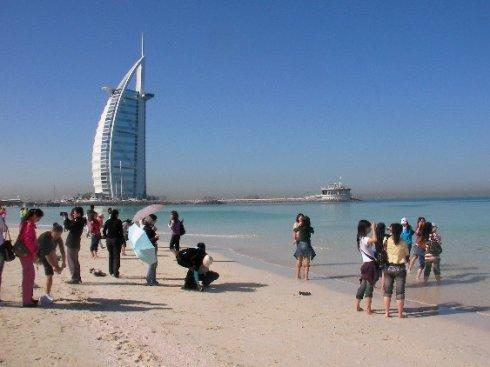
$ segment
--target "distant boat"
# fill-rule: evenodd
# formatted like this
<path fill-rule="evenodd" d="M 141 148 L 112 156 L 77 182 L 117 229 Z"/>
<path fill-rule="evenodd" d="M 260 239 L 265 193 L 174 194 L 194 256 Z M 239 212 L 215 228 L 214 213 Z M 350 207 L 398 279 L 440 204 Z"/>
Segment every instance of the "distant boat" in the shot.
<path fill-rule="evenodd" d="M 358 200 L 351 197 L 351 189 L 343 184 L 340 180 L 337 182 L 321 188 L 321 195 L 315 195 L 306 197 L 307 200 L 323 201 L 332 202 L 345 202 L 347 201 Z"/>

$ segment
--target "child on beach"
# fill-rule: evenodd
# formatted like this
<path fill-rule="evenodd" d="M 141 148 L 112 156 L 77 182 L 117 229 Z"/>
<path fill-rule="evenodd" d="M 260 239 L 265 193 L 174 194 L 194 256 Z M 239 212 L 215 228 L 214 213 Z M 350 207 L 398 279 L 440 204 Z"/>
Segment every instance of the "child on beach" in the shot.
<path fill-rule="evenodd" d="M 52 290 L 53 277 L 55 270 L 59 275 L 66 266 L 66 258 L 64 246 L 62 238 L 63 228 L 60 224 L 54 223 L 51 230 L 43 233 L 38 237 L 39 249 L 39 259 L 43 266 L 46 277 L 46 298 L 50 301 L 52 301 L 51 288 Z M 57 252 L 58 247 L 61 255 L 62 263 L 59 267 Z"/>
<path fill-rule="evenodd" d="M 355 306 L 357 311 L 364 311 L 360 306 L 361 299 L 366 298 L 366 312 L 368 315 L 372 314 L 372 297 L 375 284 L 379 277 L 378 265 L 375 262 L 376 244 L 378 241 L 375 229 L 376 225 L 366 220 L 360 220 L 358 224 L 357 237 L 357 248 L 361 255 L 363 263 L 361 269 L 360 285 L 357 291 Z"/>
<path fill-rule="evenodd" d="M 432 268 L 436 279 L 437 284 L 441 284 L 440 258 L 440 254 L 442 253 L 442 239 L 438 231 L 438 227 L 433 223 L 431 223 L 432 228 L 432 232 L 429 236 L 429 238 L 425 255 L 424 281 L 426 284 L 429 278 Z"/>
<path fill-rule="evenodd" d="M 312 247 L 311 242 L 311 236 L 314 232 L 314 229 L 311 227 L 310 218 L 306 216 L 299 217 L 299 225 L 293 230 L 296 234 L 297 247 L 294 256 L 297 260 L 296 265 L 296 278 L 301 280 L 301 267 L 305 268 L 304 269 L 304 279 L 309 281 L 309 273 L 311 260 L 316 256 L 315 252 Z"/>
<path fill-rule="evenodd" d="M 391 236 L 385 241 L 385 246 L 388 258 L 388 265 L 384 271 L 384 298 L 385 316 L 389 318 L 389 312 L 391 299 L 393 293 L 394 283 L 396 286 L 396 295 L 398 315 L 399 318 L 403 318 L 406 276 L 407 275 L 406 266 L 409 260 L 409 254 L 408 247 L 405 242 L 401 239 L 401 234 L 403 229 L 401 224 L 394 223 L 390 226 L 391 230 Z"/>

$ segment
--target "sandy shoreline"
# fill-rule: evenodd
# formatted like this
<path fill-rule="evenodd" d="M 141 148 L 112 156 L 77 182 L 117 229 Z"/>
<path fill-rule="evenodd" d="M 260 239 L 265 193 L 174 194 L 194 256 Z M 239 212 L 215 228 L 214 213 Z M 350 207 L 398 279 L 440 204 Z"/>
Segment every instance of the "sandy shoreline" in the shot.
<path fill-rule="evenodd" d="M 122 366 L 221 366 L 376 365 L 388 362 L 422 366 L 487 366 L 489 357 L 490 331 L 463 324 L 457 324 L 425 307 L 411 308 L 407 320 L 385 319 L 381 316 L 380 300 L 374 300 L 376 315 L 368 316 L 353 311 L 353 295 L 329 289 L 314 282 L 306 283 L 236 262 L 234 257 L 210 252 L 216 258 L 213 267 L 222 276 L 208 292 L 201 293 L 181 291 L 185 270 L 177 265 L 168 251 L 162 247 L 159 253 L 158 277 L 162 287 L 144 287 L 146 267 L 131 254 L 121 259 L 121 279 L 92 277 L 88 269 L 94 266 L 107 270 L 105 249 L 100 251 L 101 258 L 94 263 L 89 257 L 88 240 L 84 239 L 81 252 L 82 277 L 84 284 L 77 286 L 64 284 L 68 277 L 67 270 L 60 276 L 55 276 L 53 292 L 58 301 L 51 308 L 19 309 L 21 269 L 18 260 L 5 265 L 2 285 L 0 313 L 0 364 L 8 366 L 64 366 L 68 365 L 87 366 L 117 365 Z M 40 266 L 36 276 L 36 283 L 44 287 L 44 274 Z M 309 290 L 313 295 L 308 297 L 298 296 L 298 290 Z M 42 288 L 34 290 L 36 298 L 43 294 Z"/>

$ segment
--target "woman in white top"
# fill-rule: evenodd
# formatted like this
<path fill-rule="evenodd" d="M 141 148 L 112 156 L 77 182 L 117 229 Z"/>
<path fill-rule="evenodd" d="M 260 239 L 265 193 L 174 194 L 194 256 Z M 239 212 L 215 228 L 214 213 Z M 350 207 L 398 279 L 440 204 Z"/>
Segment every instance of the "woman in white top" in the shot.
<path fill-rule="evenodd" d="M 376 250 L 375 246 L 377 241 L 376 231 L 374 229 L 376 228 L 375 224 L 365 220 L 361 220 L 358 225 L 357 242 L 358 250 L 360 251 L 363 262 L 361 269 L 360 285 L 356 294 L 355 306 L 357 311 L 364 311 L 360 306 L 361 299 L 366 298 L 366 312 L 368 315 L 372 314 L 372 298 L 374 289 L 374 285 L 377 279 L 377 273 L 378 271 L 377 266 L 374 262 Z"/>

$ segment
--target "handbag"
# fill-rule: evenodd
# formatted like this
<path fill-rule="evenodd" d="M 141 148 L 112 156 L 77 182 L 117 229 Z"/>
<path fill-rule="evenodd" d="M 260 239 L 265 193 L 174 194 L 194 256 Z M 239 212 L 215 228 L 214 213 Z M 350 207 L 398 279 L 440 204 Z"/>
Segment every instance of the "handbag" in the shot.
<path fill-rule="evenodd" d="M 25 257 L 29 255 L 29 250 L 22 240 L 21 237 L 24 226 L 22 226 L 19 232 L 19 234 L 13 246 L 13 251 L 16 256 L 20 258 L 21 258 Z"/>
<path fill-rule="evenodd" d="M 13 261 L 16 258 L 13 248 L 10 233 L 8 230 L 7 233 L 9 239 L 4 241 L 4 242 L 0 248 L 2 250 L 4 259 L 7 262 Z"/>

